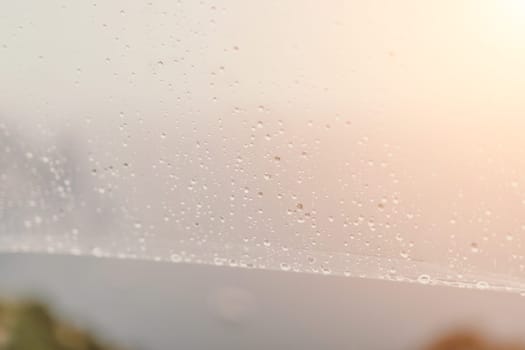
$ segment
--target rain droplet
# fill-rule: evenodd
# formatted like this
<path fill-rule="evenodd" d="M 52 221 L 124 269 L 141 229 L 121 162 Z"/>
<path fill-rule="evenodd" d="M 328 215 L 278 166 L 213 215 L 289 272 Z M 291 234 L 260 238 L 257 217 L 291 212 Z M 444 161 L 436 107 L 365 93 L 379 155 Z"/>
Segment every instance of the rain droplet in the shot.
<path fill-rule="evenodd" d="M 476 283 L 476 287 L 479 289 L 487 289 L 489 288 L 489 284 L 485 281 L 479 281 Z"/>
<path fill-rule="evenodd" d="M 418 280 L 419 283 L 424 284 L 429 284 L 431 280 L 430 276 L 426 274 L 423 274 L 419 276 L 417 280 Z"/>
<path fill-rule="evenodd" d="M 289 264 L 285 263 L 281 263 L 280 266 L 281 270 L 286 271 L 290 271 L 291 268 Z"/>
<path fill-rule="evenodd" d="M 180 255 L 176 254 L 171 254 L 170 259 L 173 262 L 180 262 L 182 261 L 182 257 Z"/>

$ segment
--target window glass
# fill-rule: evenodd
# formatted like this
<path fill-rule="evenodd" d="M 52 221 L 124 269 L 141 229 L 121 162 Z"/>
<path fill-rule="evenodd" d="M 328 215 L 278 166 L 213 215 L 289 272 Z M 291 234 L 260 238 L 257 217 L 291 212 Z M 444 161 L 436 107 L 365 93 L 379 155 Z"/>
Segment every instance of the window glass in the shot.
<path fill-rule="evenodd" d="M 5 251 L 61 253 L 160 260 L 321 273 L 518 290 L 525 278 L 523 252 L 525 240 L 525 126 L 523 94 L 525 90 L 525 7 L 518 1 L 307 1 L 147 1 L 77 2 L 24 0 L 5 3 L 0 14 L 0 249 Z"/>

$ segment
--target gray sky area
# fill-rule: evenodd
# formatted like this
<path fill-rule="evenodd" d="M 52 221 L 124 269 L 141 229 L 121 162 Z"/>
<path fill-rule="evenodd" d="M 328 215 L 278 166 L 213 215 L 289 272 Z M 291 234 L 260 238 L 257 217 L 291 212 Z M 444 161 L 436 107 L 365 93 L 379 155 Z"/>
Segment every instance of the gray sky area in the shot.
<path fill-rule="evenodd" d="M 0 258 L 0 292 L 4 295 L 30 295 L 48 300 L 63 318 L 75 320 L 81 326 L 98 332 L 107 339 L 123 344 L 129 344 L 131 349 L 163 350 L 168 349 L 323 349 L 420 350 L 422 345 L 453 329 L 462 328 L 475 328 L 495 339 L 523 339 L 523 327 L 525 316 L 523 297 L 513 294 L 340 277 L 195 265 L 75 257 L 3 254 Z"/>

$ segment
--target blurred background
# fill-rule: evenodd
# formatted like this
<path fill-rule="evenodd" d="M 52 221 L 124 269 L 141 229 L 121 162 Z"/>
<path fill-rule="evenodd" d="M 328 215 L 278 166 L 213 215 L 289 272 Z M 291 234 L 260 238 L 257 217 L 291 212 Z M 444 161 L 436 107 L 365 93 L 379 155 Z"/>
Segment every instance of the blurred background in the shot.
<path fill-rule="evenodd" d="M 69 336 L 83 329 L 129 349 L 268 349 L 416 349 L 454 328 L 472 327 L 498 340 L 523 337 L 525 280 L 525 128 L 523 92 L 525 88 L 525 7 L 521 0 L 367 1 L 217 1 L 125 0 L 77 2 L 23 0 L 0 3 L 0 253 L 0 298 L 22 300 L 21 306 L 0 306 L 0 325 L 18 325 L 36 319 Z M 22 302 L 34 298 L 50 306 L 57 318 L 38 306 Z M 10 338 L 0 326 L 0 347 Z M 54 325 L 59 318 L 79 328 Z M 17 330 L 23 339 L 34 333 Z"/>

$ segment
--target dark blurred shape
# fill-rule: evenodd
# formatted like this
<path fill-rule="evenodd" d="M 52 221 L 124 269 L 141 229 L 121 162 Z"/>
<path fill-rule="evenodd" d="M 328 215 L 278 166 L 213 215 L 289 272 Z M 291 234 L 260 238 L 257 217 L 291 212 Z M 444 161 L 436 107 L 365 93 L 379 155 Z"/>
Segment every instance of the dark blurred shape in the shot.
<path fill-rule="evenodd" d="M 525 350 L 525 345 L 511 342 L 492 342 L 475 332 L 469 331 L 463 331 L 450 334 L 440 339 L 436 342 L 426 348 L 425 350 Z"/>
<path fill-rule="evenodd" d="M 94 336 L 71 325 L 58 320 L 50 313 L 46 307 L 39 303 L 33 302 L 13 303 L 15 302 L 0 302 L 0 350 L 7 350 L 118 350 L 116 348 L 105 345 L 98 341 Z"/>

